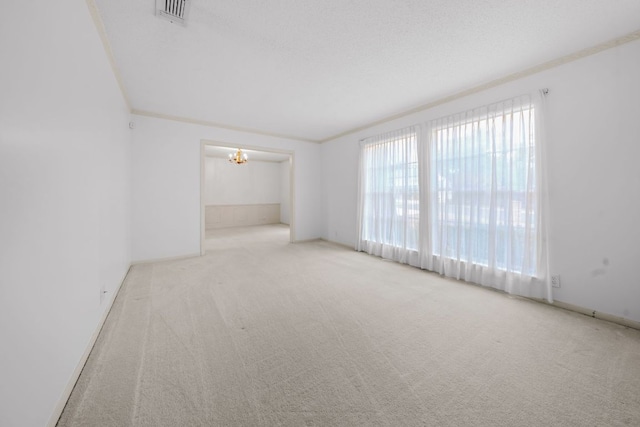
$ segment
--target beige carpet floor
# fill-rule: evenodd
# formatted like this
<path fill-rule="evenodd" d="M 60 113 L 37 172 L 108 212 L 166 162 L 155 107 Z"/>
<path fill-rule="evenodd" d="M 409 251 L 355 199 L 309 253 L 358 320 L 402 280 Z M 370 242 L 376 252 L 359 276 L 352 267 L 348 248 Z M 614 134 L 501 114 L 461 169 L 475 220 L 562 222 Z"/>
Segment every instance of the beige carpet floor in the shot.
<path fill-rule="evenodd" d="M 207 255 L 203 257 L 133 266 L 128 276 L 60 420 L 61 426 L 640 426 L 640 331 L 456 281 L 324 242 L 289 244 L 286 226 L 266 226 L 217 231 L 207 242 Z"/>

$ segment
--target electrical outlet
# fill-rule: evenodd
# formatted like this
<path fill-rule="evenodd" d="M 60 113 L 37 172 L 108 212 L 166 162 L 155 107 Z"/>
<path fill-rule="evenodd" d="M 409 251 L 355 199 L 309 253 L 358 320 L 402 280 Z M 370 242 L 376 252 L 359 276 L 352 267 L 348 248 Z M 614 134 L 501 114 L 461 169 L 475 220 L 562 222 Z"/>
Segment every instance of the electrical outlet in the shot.
<path fill-rule="evenodd" d="M 556 288 L 560 288 L 561 286 L 560 275 L 552 275 L 551 277 L 551 281 L 552 287 Z"/>

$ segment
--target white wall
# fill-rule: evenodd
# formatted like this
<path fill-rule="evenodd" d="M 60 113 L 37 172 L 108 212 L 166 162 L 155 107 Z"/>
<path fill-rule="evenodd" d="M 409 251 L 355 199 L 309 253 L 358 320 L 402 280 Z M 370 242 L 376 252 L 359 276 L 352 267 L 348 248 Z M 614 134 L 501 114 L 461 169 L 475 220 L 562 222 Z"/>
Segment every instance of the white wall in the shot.
<path fill-rule="evenodd" d="M 129 115 L 85 2 L 5 2 L 0 23 L 0 211 L 0 426 L 44 426 L 50 420 L 107 306 L 108 297 L 114 294 L 130 264 L 129 210 L 130 149 Z M 103 285 L 109 292 L 104 302 L 100 304 L 100 289 Z"/>
<path fill-rule="evenodd" d="M 235 205 L 280 203 L 281 184 L 280 171 L 280 164 L 276 162 L 271 162 L 251 160 L 245 164 L 241 165 L 232 164 L 226 158 L 206 157 L 205 162 L 205 205 Z"/>
<path fill-rule="evenodd" d="M 290 160 L 280 162 L 280 221 L 283 224 L 290 224 Z"/>
<path fill-rule="evenodd" d="M 322 229 L 320 202 L 321 172 L 319 144 L 258 135 L 231 130 L 134 115 L 136 126 L 133 135 L 132 210 L 133 260 L 145 260 L 199 254 L 200 248 L 200 163 L 201 141 L 217 142 L 225 146 L 266 148 L 293 151 L 295 160 L 295 200 L 294 237 L 297 241 L 320 237 Z"/>
<path fill-rule="evenodd" d="M 469 96 L 431 109 L 340 138 L 322 145 L 324 190 L 323 195 L 324 238 L 353 246 L 356 238 L 356 205 L 358 154 L 358 139 L 472 108 L 545 87 L 549 88 L 547 127 L 549 136 L 547 164 L 550 184 L 551 236 L 550 248 L 552 273 L 561 275 L 561 289 L 554 289 L 554 299 L 640 322 L 640 290 L 637 265 L 640 258 L 640 196 L 640 169 L 637 165 L 640 152 L 640 41 L 635 41 L 595 55 Z"/>

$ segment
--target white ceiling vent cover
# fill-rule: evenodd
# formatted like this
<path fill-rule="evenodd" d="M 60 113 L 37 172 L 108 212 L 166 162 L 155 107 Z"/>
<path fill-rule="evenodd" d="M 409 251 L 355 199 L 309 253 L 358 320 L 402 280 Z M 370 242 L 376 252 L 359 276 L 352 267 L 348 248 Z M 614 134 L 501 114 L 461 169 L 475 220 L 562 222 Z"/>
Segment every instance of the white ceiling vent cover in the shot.
<path fill-rule="evenodd" d="M 184 25 L 186 24 L 186 18 L 188 6 L 188 0 L 156 0 L 156 15 L 173 23 L 178 23 Z"/>

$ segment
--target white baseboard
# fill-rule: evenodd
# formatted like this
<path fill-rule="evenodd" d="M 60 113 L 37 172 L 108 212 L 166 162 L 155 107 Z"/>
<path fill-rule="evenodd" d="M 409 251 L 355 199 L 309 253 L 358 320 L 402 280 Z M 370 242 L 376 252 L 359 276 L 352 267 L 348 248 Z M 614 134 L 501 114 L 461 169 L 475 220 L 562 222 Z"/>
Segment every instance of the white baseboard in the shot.
<path fill-rule="evenodd" d="M 542 299 L 534 298 L 528 298 L 534 301 L 582 314 L 598 319 L 614 323 L 634 329 L 640 330 L 640 322 L 622 317 L 612 315 L 576 305 L 571 304 L 556 300 L 552 303 Z M 320 240 L 339 246 L 353 250 L 353 247 L 327 239 L 321 238 Z M 491 287 L 486 289 L 492 289 Z"/>
<path fill-rule="evenodd" d="M 595 310 L 571 304 L 556 300 L 552 303 L 546 302 L 548 301 L 534 298 L 535 301 L 544 303 L 553 306 L 575 312 L 589 316 L 598 319 L 614 323 L 631 328 L 640 330 L 640 322 L 622 317 L 612 315 Z"/>
<path fill-rule="evenodd" d="M 107 306 L 102 315 L 95 330 L 90 338 L 89 342 L 76 367 L 55 408 L 47 424 L 47 427 L 55 427 L 78 380 L 81 373 L 94 346 L 108 316 L 113 306 L 115 300 L 131 268 L 131 265 L 129 268 L 115 290 L 107 301 Z"/>
<path fill-rule="evenodd" d="M 355 251 L 355 248 L 352 246 L 348 245 L 344 243 L 339 242 L 323 238 L 320 238 L 320 240 L 331 244 L 345 248 L 350 250 Z"/>
<path fill-rule="evenodd" d="M 317 242 L 323 240 L 320 238 L 311 238 L 313 239 L 308 239 L 296 240 L 291 243 L 304 243 Z"/>
<path fill-rule="evenodd" d="M 173 261 L 202 256 L 200 252 L 195 253 L 169 257 L 149 259 L 133 261 L 131 264 L 132 266 L 136 265 L 153 263 L 160 262 L 169 261 Z"/>

